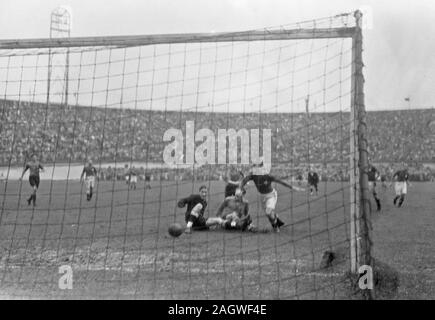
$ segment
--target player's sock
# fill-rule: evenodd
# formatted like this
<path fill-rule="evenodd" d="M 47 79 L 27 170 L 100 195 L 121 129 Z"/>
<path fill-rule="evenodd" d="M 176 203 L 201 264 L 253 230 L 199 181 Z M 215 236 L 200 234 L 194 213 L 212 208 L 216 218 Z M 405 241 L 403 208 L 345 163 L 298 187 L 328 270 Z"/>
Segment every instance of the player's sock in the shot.
<path fill-rule="evenodd" d="M 192 220 L 191 222 L 190 220 L 187 224 L 185 231 L 185 233 L 191 233 L 192 228 L 193 224 Z"/>
<path fill-rule="evenodd" d="M 398 207 L 401 207 L 404 201 L 404 196 L 401 196 L 398 204 Z"/>
<path fill-rule="evenodd" d="M 33 194 L 31 195 L 30 196 L 27 200 L 29 206 L 30 205 L 33 198 Z"/>
<path fill-rule="evenodd" d="M 33 194 L 33 206 L 36 206 L 36 194 Z"/>
<path fill-rule="evenodd" d="M 394 205 L 396 205 L 397 201 L 400 197 L 401 196 L 396 196 L 393 201 Z"/>

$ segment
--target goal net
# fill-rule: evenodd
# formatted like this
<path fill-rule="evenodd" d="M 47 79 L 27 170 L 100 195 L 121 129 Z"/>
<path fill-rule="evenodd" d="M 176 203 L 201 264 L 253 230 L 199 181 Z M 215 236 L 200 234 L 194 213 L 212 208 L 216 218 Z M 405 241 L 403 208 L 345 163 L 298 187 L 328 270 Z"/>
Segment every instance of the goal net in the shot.
<path fill-rule="evenodd" d="M 114 37 L 0 40 L 0 175 L 0 297 L 184 299 L 280 299 L 348 298 L 346 273 L 361 265 L 360 255 L 369 255 L 369 247 L 360 245 L 368 238 L 361 228 L 369 223 L 360 180 L 361 141 L 358 137 L 364 109 L 358 77 L 361 65 L 354 45 L 360 45 L 354 13 L 294 24 L 241 32 Z M 179 200 L 198 193 L 200 186 L 207 186 L 205 218 L 214 217 L 225 198 L 225 187 L 238 171 L 247 177 L 261 158 L 273 177 L 297 188 L 293 190 L 274 182 L 277 198 L 260 194 L 252 180 L 245 187 L 253 231 L 228 230 L 216 226 L 175 237 L 169 236 L 168 227 L 175 222 L 186 227 L 185 209 L 177 206 Z M 84 168 L 90 160 L 97 171 L 90 198 L 91 179 L 80 180 Z M 267 215 L 272 209 L 284 223 L 277 234 L 271 226 Z M 44 169 L 40 173 L 39 189 L 29 184 L 29 176 L 40 170 L 32 168 L 39 162 Z M 320 181 L 317 186 L 310 186 L 308 172 L 317 172 Z M 27 165 L 31 168 L 20 178 Z"/>

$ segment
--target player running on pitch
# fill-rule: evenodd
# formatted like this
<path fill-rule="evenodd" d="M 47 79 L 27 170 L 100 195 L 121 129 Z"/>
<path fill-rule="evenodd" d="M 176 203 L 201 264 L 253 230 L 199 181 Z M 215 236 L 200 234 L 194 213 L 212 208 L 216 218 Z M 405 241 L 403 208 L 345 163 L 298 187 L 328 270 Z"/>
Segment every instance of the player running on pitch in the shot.
<path fill-rule="evenodd" d="M 263 171 L 264 174 L 259 174 L 251 173 L 242 180 L 240 187 L 242 190 L 248 181 L 252 180 L 256 186 L 257 190 L 263 197 L 262 204 L 263 202 L 263 208 L 275 232 L 280 232 L 280 227 L 284 225 L 284 222 L 280 220 L 275 211 L 278 196 L 277 191 L 273 188 L 272 184 L 273 182 L 278 183 L 292 190 L 300 191 L 304 191 L 305 189 L 296 186 L 292 186 L 281 180 L 275 177 L 265 173 L 263 161 L 259 163 L 261 164 L 256 165 L 257 169 L 261 169 L 258 171 Z"/>
<path fill-rule="evenodd" d="M 370 164 L 369 166 L 368 175 L 368 181 L 369 191 L 372 193 L 376 203 L 377 207 L 377 211 L 381 211 L 381 204 L 380 200 L 377 195 L 376 182 L 380 177 L 380 173 L 376 167 Z"/>
<path fill-rule="evenodd" d="M 27 199 L 28 205 L 30 205 L 33 199 L 33 206 L 36 206 L 36 193 L 39 187 L 40 181 L 40 177 L 39 173 L 44 170 L 43 166 L 39 162 L 36 154 L 32 154 L 32 159 L 30 162 L 26 163 L 25 167 L 20 178 L 21 181 L 26 171 L 29 170 L 30 172 L 29 177 L 29 181 L 30 185 L 33 189 L 33 191 L 29 198 Z"/>
<path fill-rule="evenodd" d="M 187 209 L 185 215 L 186 226 L 185 233 L 190 234 L 192 229 L 199 230 L 207 230 L 210 226 L 222 223 L 222 218 L 216 217 L 211 217 L 206 220 L 204 217 L 204 212 L 207 206 L 207 197 L 208 191 L 206 186 L 202 185 L 199 190 L 199 194 L 193 194 L 186 198 L 184 198 L 178 201 L 178 207 L 181 208 L 185 207 L 187 204 Z"/>
<path fill-rule="evenodd" d="M 403 169 L 399 170 L 395 172 L 392 178 L 395 183 L 395 191 L 396 195 L 393 201 L 393 202 L 396 207 L 396 202 L 398 207 L 401 207 L 404 201 L 405 197 L 407 193 L 407 187 L 409 184 L 408 179 L 409 181 L 409 174 L 405 164 L 403 164 Z M 398 204 L 397 202 L 397 201 L 399 200 Z"/>
<path fill-rule="evenodd" d="M 254 225 L 252 224 L 252 220 L 249 214 L 249 205 L 247 201 L 243 198 L 243 191 L 239 188 L 237 188 L 234 195 L 225 198 L 225 199 L 219 207 L 216 216 L 223 219 L 219 224 L 226 229 L 232 230 L 251 231 L 255 231 Z"/>
<path fill-rule="evenodd" d="M 87 164 L 84 167 L 80 177 L 80 182 L 83 182 L 83 178 L 85 175 L 86 189 L 87 201 L 90 201 L 92 197 L 93 193 L 93 189 L 95 185 L 95 178 L 97 175 L 97 171 L 96 169 L 93 165 L 91 160 L 89 160 Z"/>
<path fill-rule="evenodd" d="M 318 188 L 319 178 L 318 174 L 314 171 L 310 169 L 308 175 L 307 180 L 310 187 L 310 194 L 313 195 L 313 191 L 315 190 L 317 196 L 318 194 Z"/>

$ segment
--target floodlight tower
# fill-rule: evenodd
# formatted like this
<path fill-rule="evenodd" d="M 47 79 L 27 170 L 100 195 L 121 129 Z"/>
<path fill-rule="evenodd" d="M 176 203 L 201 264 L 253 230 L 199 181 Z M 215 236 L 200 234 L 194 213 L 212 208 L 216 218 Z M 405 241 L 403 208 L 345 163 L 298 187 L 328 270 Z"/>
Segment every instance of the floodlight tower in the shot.
<path fill-rule="evenodd" d="M 63 50 L 54 52 L 50 49 L 49 51 L 48 72 L 47 95 L 47 105 L 50 101 L 50 94 L 54 95 L 54 101 L 61 103 L 63 105 L 68 106 L 69 73 L 69 49 L 67 48 Z M 50 38 L 66 38 L 71 36 L 71 24 L 72 18 L 71 9 L 66 7 L 58 7 L 52 11 L 50 22 Z"/>

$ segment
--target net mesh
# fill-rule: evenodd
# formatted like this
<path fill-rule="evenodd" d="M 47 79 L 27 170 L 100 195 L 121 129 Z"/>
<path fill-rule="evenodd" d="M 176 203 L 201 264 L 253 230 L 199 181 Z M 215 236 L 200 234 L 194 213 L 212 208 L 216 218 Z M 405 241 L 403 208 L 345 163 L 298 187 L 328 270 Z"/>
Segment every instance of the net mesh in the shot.
<path fill-rule="evenodd" d="M 268 41 L 267 40 L 194 43 L 190 42 L 139 46 L 115 46 L 15 49 L 0 49 L 1 166 L 2 182 L 0 193 L 0 294 L 7 297 L 185 299 L 251 299 L 338 298 L 346 296 L 343 274 L 349 270 L 350 222 L 350 124 L 352 41 L 348 38 Z M 168 226 L 175 222 L 185 225 L 184 210 L 177 207 L 178 200 L 197 193 L 201 184 L 208 187 L 206 217 L 214 217 L 217 209 L 224 199 L 225 179 L 236 169 L 248 175 L 251 165 L 242 161 L 243 142 L 237 145 L 237 164 L 224 154 L 225 163 L 218 162 L 218 132 L 223 129 L 246 130 L 252 139 L 258 132 L 260 147 L 266 143 L 265 132 L 271 130 L 271 174 L 291 184 L 306 188 L 306 192 L 295 192 L 277 184 L 276 212 L 285 223 L 279 234 L 273 233 L 264 211 L 264 199 L 252 183 L 246 187 L 251 217 L 258 232 L 243 232 L 214 229 L 173 238 L 168 233 Z M 351 13 L 338 16 L 265 29 L 263 31 L 349 27 L 355 26 Z M 199 159 L 204 141 L 200 129 L 207 129 L 216 138 L 207 151 L 207 163 L 187 163 L 188 128 L 191 124 L 198 138 L 193 142 Z M 19 180 L 24 168 L 34 153 L 43 167 L 35 206 L 26 202 L 32 190 L 27 181 L 28 172 Z M 164 161 L 164 152 L 170 143 L 162 137 L 171 129 L 179 130 L 185 142 L 175 166 Z M 92 197 L 88 202 L 86 183 L 80 183 L 80 176 L 87 160 L 92 160 L 98 173 Z M 317 172 L 321 180 L 317 189 L 311 192 L 306 180 L 309 169 Z M 135 187 L 125 176 L 133 166 L 137 172 L 138 181 Z M 322 268 L 327 252 L 333 252 L 333 261 L 328 268 Z M 51 77 L 48 70 L 55 70 L 61 76 Z M 73 279 L 66 278 L 69 268 Z M 62 287 L 71 282 L 72 289 Z"/>

